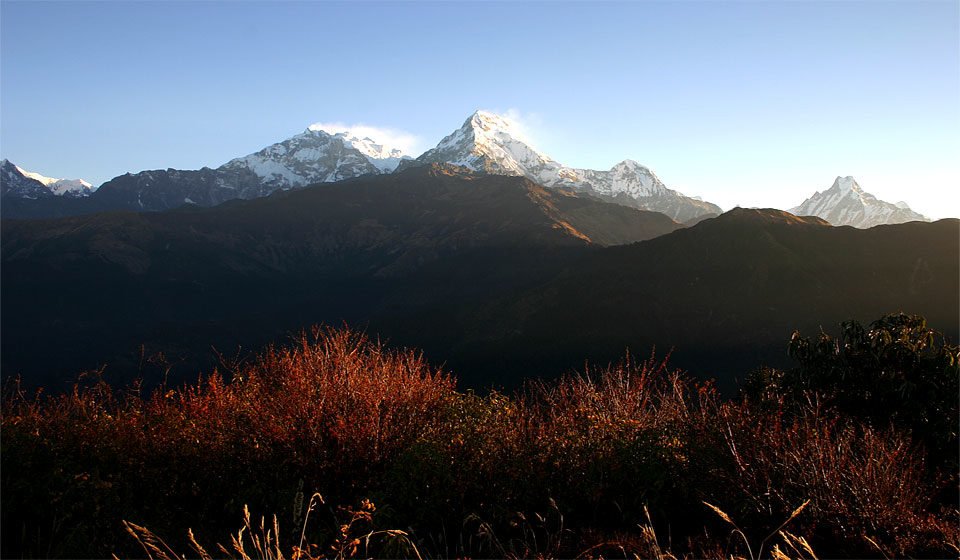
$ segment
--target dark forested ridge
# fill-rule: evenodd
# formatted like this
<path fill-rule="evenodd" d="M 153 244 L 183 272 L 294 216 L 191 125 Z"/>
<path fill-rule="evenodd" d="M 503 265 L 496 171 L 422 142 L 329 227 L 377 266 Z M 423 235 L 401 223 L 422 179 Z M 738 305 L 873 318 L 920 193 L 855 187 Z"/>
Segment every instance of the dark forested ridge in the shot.
<path fill-rule="evenodd" d="M 783 341 L 795 327 L 810 330 L 851 318 L 863 320 L 897 311 L 924 314 L 935 328 L 957 337 L 958 221 L 920 222 L 858 230 L 771 210 L 735 210 L 685 229 L 662 214 L 636 210 L 538 186 L 522 178 L 472 175 L 450 166 L 436 165 L 390 175 L 361 178 L 204 209 L 189 207 L 162 213 L 105 213 L 54 220 L 4 220 L 2 234 L 3 376 L 23 375 L 27 382 L 61 384 L 82 370 L 107 364 L 106 377 L 119 382 L 143 374 L 146 359 L 160 352 L 175 376 L 190 378 L 219 359 L 216 352 L 235 357 L 311 324 L 345 322 L 398 344 L 421 348 L 433 359 L 448 365 L 467 386 L 516 385 L 522 377 L 555 375 L 588 359 L 602 362 L 620 357 L 626 347 L 639 354 L 676 348 L 672 362 L 705 377 L 716 376 L 727 382 L 752 367 L 786 361 Z"/>
<path fill-rule="evenodd" d="M 113 212 L 53 220 L 5 220 L 3 224 L 3 375 L 23 374 L 29 379 L 71 378 L 78 369 L 109 362 L 111 372 L 126 377 L 139 365 L 141 344 L 148 355 L 160 351 L 189 371 L 212 357 L 210 345 L 230 354 L 240 344 L 258 346 L 302 326 L 318 322 L 371 322 L 398 306 L 414 305 L 415 312 L 437 304 L 454 308 L 501 293 L 514 291 L 554 275 L 584 251 L 651 238 L 681 227 L 662 214 L 635 210 L 540 187 L 522 178 L 494 176 L 479 177 L 449 166 L 435 165 L 393 175 L 363 178 L 246 201 L 232 201 L 211 209 L 187 207 L 164 213 Z M 53 342 L 59 346 L 56 354 L 41 350 Z"/>
<path fill-rule="evenodd" d="M 833 227 L 818 218 L 800 218 L 778 210 L 735 209 L 721 216 L 647 242 L 611 248 L 586 256 L 580 266 L 512 300 L 503 311 L 499 333 L 519 331 L 530 340 L 524 347 L 532 354 L 559 356 L 570 350 L 567 361 L 584 358 L 612 359 L 627 346 L 643 354 L 654 344 L 663 349 L 675 346 L 678 363 L 694 365 L 700 372 L 724 378 L 763 363 L 781 366 L 788 360 L 782 339 L 796 329 L 815 331 L 849 319 L 863 320 L 893 312 L 919 312 L 955 340 L 958 332 L 960 221 L 952 219 L 930 223 L 918 222 L 860 230 L 850 227 Z M 569 325 L 568 336 L 544 337 L 552 325 Z"/>

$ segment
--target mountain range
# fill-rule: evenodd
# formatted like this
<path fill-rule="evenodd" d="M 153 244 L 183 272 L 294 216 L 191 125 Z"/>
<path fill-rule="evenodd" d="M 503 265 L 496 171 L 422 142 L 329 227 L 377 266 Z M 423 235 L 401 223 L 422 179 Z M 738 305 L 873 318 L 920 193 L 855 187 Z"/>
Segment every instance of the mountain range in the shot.
<path fill-rule="evenodd" d="M 679 222 L 685 222 L 706 215 L 718 215 L 722 210 L 716 205 L 692 198 L 667 188 L 653 172 L 632 160 L 625 160 L 608 171 L 598 171 L 566 167 L 534 149 L 521 140 L 522 136 L 512 122 L 500 116 L 484 111 L 477 111 L 457 130 L 440 141 L 438 145 L 412 161 L 404 162 L 404 166 L 436 162 L 450 163 L 488 174 L 524 176 L 547 187 L 569 187 L 590 196 L 646 210 L 658 211 Z"/>
<path fill-rule="evenodd" d="M 516 386 L 523 378 L 556 374 L 592 360 L 601 363 L 621 357 L 624 350 L 674 352 L 673 364 L 732 388 L 738 376 L 761 364 L 785 366 L 784 341 L 794 329 L 810 331 L 852 318 L 866 322 L 895 311 L 924 314 L 935 328 L 957 338 L 959 220 L 928 223 L 904 204 L 888 204 L 863 191 L 852 177 L 843 177 L 790 212 L 739 208 L 728 211 L 666 187 L 650 169 L 628 159 L 605 171 L 570 168 L 533 149 L 512 121 L 478 111 L 435 147 L 415 158 L 366 136 L 320 126 L 215 168 L 146 171 L 116 177 L 95 190 L 84 181 L 47 178 L 3 161 L 0 236 L 0 370 L 5 378 L 20 374 L 29 385 L 59 386 L 82 370 L 109 364 L 108 372 L 119 384 L 145 374 L 145 362 L 169 363 L 173 381 L 182 380 L 309 325 L 349 323 L 402 345 L 417 347 L 449 366 L 467 386 Z"/>
<path fill-rule="evenodd" d="M 431 163 L 443 163 L 461 166 L 481 174 L 522 176 L 549 188 L 567 188 L 586 196 L 635 208 L 659 212 L 680 223 L 693 224 L 702 219 L 718 215 L 722 211 L 717 205 L 669 189 L 650 169 L 628 158 L 607 171 L 567 167 L 532 147 L 512 120 L 486 111 L 476 111 L 462 126 L 441 140 L 436 147 L 415 158 L 371 138 L 351 132 L 314 125 L 303 132 L 252 154 L 234 159 L 218 167 L 195 170 L 152 170 L 119 176 L 94 189 L 87 182 L 50 179 L 24 171 L 4 160 L 2 197 L 4 202 L 0 210 L 4 218 L 40 218 L 76 215 L 112 210 L 161 211 L 185 205 L 213 206 L 229 200 L 259 198 L 280 190 L 287 190 L 363 176 L 384 174 Z M 861 190 L 850 177 L 838 182 L 824 193 L 818 193 L 794 209 L 794 213 L 821 216 L 834 225 L 868 226 L 927 219 L 905 207 L 886 203 Z"/>
<path fill-rule="evenodd" d="M 523 288 L 568 266 L 568 257 L 605 246 L 654 238 L 682 227 L 666 216 L 582 197 L 566 189 L 547 189 L 521 177 L 480 175 L 452 165 L 432 164 L 396 173 L 345 180 L 321 189 L 299 189 L 249 201 L 232 201 L 210 208 L 188 206 L 162 213 L 102 213 L 51 220 L 5 220 L 2 224 L 2 370 L 34 377 L 91 366 L 104 359 L 121 371 L 140 343 L 147 342 L 173 356 L 181 352 L 193 358 L 209 353 L 209 343 L 229 349 L 239 343 L 261 344 L 294 328 L 315 322 L 368 321 L 394 307 L 420 301 L 456 309 L 459 302 L 481 300 L 493 293 Z M 51 340 L 58 340 L 58 353 L 38 351 Z"/>
<path fill-rule="evenodd" d="M 56 388 L 82 370 L 108 364 L 107 378 L 120 383 L 144 373 L 148 358 L 162 354 L 172 365 L 171 381 L 190 378 L 227 356 L 242 356 L 297 329 L 318 323 L 355 325 L 398 344 L 420 348 L 452 369 L 467 386 L 515 385 L 524 377 L 556 374 L 589 359 L 602 362 L 620 357 L 626 347 L 645 353 L 655 346 L 662 354 L 675 347 L 674 364 L 730 384 L 752 366 L 784 363 L 783 343 L 793 328 L 812 329 L 850 318 L 868 321 L 890 311 L 923 312 L 934 326 L 956 337 L 958 220 L 857 229 L 832 227 L 820 218 L 798 217 L 781 211 L 736 209 L 686 228 L 662 214 L 599 201 L 572 188 L 546 188 L 524 177 L 483 174 L 454 165 L 433 163 L 381 175 L 367 175 L 315 188 L 284 190 L 254 200 L 235 200 L 207 208 L 191 204 L 165 212 L 108 212 L 50 220 L 4 220 L 0 226 L 0 296 L 2 300 L 0 356 L 4 376 L 22 374 L 26 382 Z"/>

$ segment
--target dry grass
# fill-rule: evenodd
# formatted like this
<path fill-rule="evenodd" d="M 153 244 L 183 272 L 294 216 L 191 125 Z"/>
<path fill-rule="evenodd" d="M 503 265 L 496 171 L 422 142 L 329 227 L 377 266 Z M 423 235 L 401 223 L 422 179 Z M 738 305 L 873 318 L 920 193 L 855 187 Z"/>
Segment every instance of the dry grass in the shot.
<path fill-rule="evenodd" d="M 942 556 L 956 553 L 958 513 L 931 503 L 939 481 L 924 464 L 923 454 L 906 434 L 835 416 L 811 404 L 799 411 L 720 400 L 713 388 L 684 378 L 653 357 L 530 385 L 517 397 L 456 392 L 454 380 L 414 352 L 391 350 L 355 331 L 316 328 L 287 347 L 272 347 L 250 363 L 227 366 L 190 386 L 143 395 L 137 387 L 117 392 L 92 376 L 63 396 L 26 395 L 11 386 L 4 397 L 2 425 L 3 556 L 142 556 L 165 559 L 182 549 L 197 557 L 298 558 L 380 556 L 427 557 L 738 557 L 815 558 L 814 549 L 826 556 Z M 253 521 L 246 506 L 276 515 Z M 232 533 L 238 511 L 246 511 L 241 531 Z M 343 508 L 329 508 L 314 492 L 322 494 Z"/>

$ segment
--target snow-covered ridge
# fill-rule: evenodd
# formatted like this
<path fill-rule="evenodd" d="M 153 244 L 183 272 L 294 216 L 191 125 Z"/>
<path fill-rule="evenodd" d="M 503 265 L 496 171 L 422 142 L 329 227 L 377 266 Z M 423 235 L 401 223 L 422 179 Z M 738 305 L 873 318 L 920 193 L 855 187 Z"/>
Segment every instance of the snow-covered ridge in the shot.
<path fill-rule="evenodd" d="M 867 228 L 884 224 L 893 224 L 914 221 L 930 221 L 926 217 L 912 210 L 905 202 L 891 203 L 877 199 L 874 195 L 864 191 L 852 176 L 838 176 L 831 187 L 822 193 L 818 191 L 798 206 L 790 209 L 791 213 L 800 216 L 816 216 L 824 219 L 836 226 L 845 225 L 861 228 Z"/>
<path fill-rule="evenodd" d="M 417 163 L 448 163 L 465 167 L 483 173 L 523 176 L 548 187 L 568 187 L 588 194 L 638 208 L 662 212 L 678 221 L 686 221 L 706 214 L 721 213 L 720 207 L 692 198 L 670 189 L 649 169 L 632 160 L 625 160 L 606 171 L 571 168 L 558 162 L 532 147 L 525 141 L 522 129 L 509 118 L 486 111 L 477 111 L 467 119 L 461 127 L 440 141 L 437 146 L 417 158 Z"/>
<path fill-rule="evenodd" d="M 333 182 L 365 175 L 387 174 L 413 166 L 435 163 L 456 165 L 481 174 L 524 176 L 545 187 L 569 188 L 585 195 L 641 209 L 660 212 L 683 224 L 722 212 L 718 206 L 667 187 L 652 170 L 629 158 L 604 171 L 568 167 L 533 147 L 521 127 L 510 118 L 487 111 L 476 111 L 457 129 L 413 161 L 401 147 L 414 145 L 415 137 L 399 131 L 360 125 L 354 127 L 316 123 L 297 135 L 240 158 L 236 158 L 215 169 L 205 168 L 197 171 L 155 170 L 114 178 L 96 193 L 99 200 L 113 195 L 138 209 L 163 210 L 188 202 L 208 206 L 236 198 L 249 199 L 268 195 L 276 190 L 298 188 L 317 183 Z M 852 176 L 837 177 L 830 189 L 817 193 L 789 211 L 798 215 L 817 216 L 835 225 L 862 227 L 927 219 L 903 202 L 888 203 L 864 191 Z M 3 159 L 2 166 L 2 196 L 30 199 L 87 197 L 97 189 L 83 179 L 58 179 L 22 169 Z"/>
<path fill-rule="evenodd" d="M 47 177 L 37 173 L 28 171 L 18 166 L 14 167 L 24 176 L 39 182 L 50 190 L 54 194 L 58 196 L 62 196 L 69 193 L 78 196 L 84 196 L 96 189 L 88 182 L 82 179 L 64 179 Z"/>
<path fill-rule="evenodd" d="M 83 197 L 88 196 L 97 188 L 82 179 L 58 179 L 54 177 L 48 177 L 32 171 L 28 171 L 20 166 L 16 165 L 5 159 L 2 163 L 4 167 L 11 167 L 25 178 L 38 182 L 45 187 L 56 196 Z"/>
<path fill-rule="evenodd" d="M 848 176 L 842 177 L 838 176 L 833 184 L 839 188 L 840 192 L 845 193 L 853 191 L 863 194 L 863 192 L 859 185 L 852 176 Z"/>
<path fill-rule="evenodd" d="M 403 159 L 410 159 L 399 148 L 388 146 L 367 136 L 361 137 L 349 130 L 330 133 L 319 125 L 312 125 L 302 133 L 252 154 L 232 160 L 219 168 L 226 171 L 249 170 L 261 178 L 266 186 L 283 189 L 296 188 L 315 183 L 332 182 L 361 175 L 390 173 L 395 170 Z"/>
<path fill-rule="evenodd" d="M 324 133 L 340 139 L 346 144 L 356 149 L 368 158 L 370 162 L 385 172 L 391 172 L 397 167 L 402 159 L 410 159 L 410 156 L 405 155 L 400 147 L 386 145 L 371 137 L 362 130 L 355 130 L 351 128 L 343 129 L 319 123 L 308 126 L 307 133 Z"/>

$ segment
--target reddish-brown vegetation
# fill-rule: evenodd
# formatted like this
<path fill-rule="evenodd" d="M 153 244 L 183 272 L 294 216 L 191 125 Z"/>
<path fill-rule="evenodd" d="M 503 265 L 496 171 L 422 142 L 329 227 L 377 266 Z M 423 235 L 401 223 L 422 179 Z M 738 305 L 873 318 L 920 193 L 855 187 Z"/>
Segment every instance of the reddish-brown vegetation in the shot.
<path fill-rule="evenodd" d="M 33 397 L 7 390 L 2 422 L 3 555 L 46 556 L 144 555 L 143 549 L 126 532 L 124 520 L 163 536 L 174 550 L 218 550 L 214 543 L 230 541 L 246 504 L 255 512 L 275 512 L 288 555 L 304 534 L 310 555 L 346 556 L 391 553 L 353 536 L 354 530 L 403 529 L 380 536 L 401 536 L 421 554 L 433 556 L 575 556 L 580 553 L 657 555 L 668 548 L 676 555 L 748 555 L 769 553 L 780 527 L 805 538 L 820 556 L 941 555 L 957 553 L 957 512 L 933 499 L 948 474 L 924 462 L 924 450 L 905 432 L 875 427 L 811 403 L 803 407 L 722 401 L 711 386 L 695 383 L 656 360 L 631 361 L 551 382 L 534 382 L 516 397 L 457 392 L 454 380 L 413 352 L 392 350 L 349 330 L 315 329 L 287 348 L 270 348 L 252 362 L 216 372 L 192 386 L 151 392 L 113 390 L 101 381 L 82 381 L 71 394 Z M 355 504 L 342 511 L 321 505 L 306 519 L 313 492 L 322 493 L 326 504 Z M 703 502 L 725 511 L 727 522 Z M 192 528 L 199 542 L 189 543 L 187 529 Z M 412 547 L 392 552 L 409 557 Z"/>

